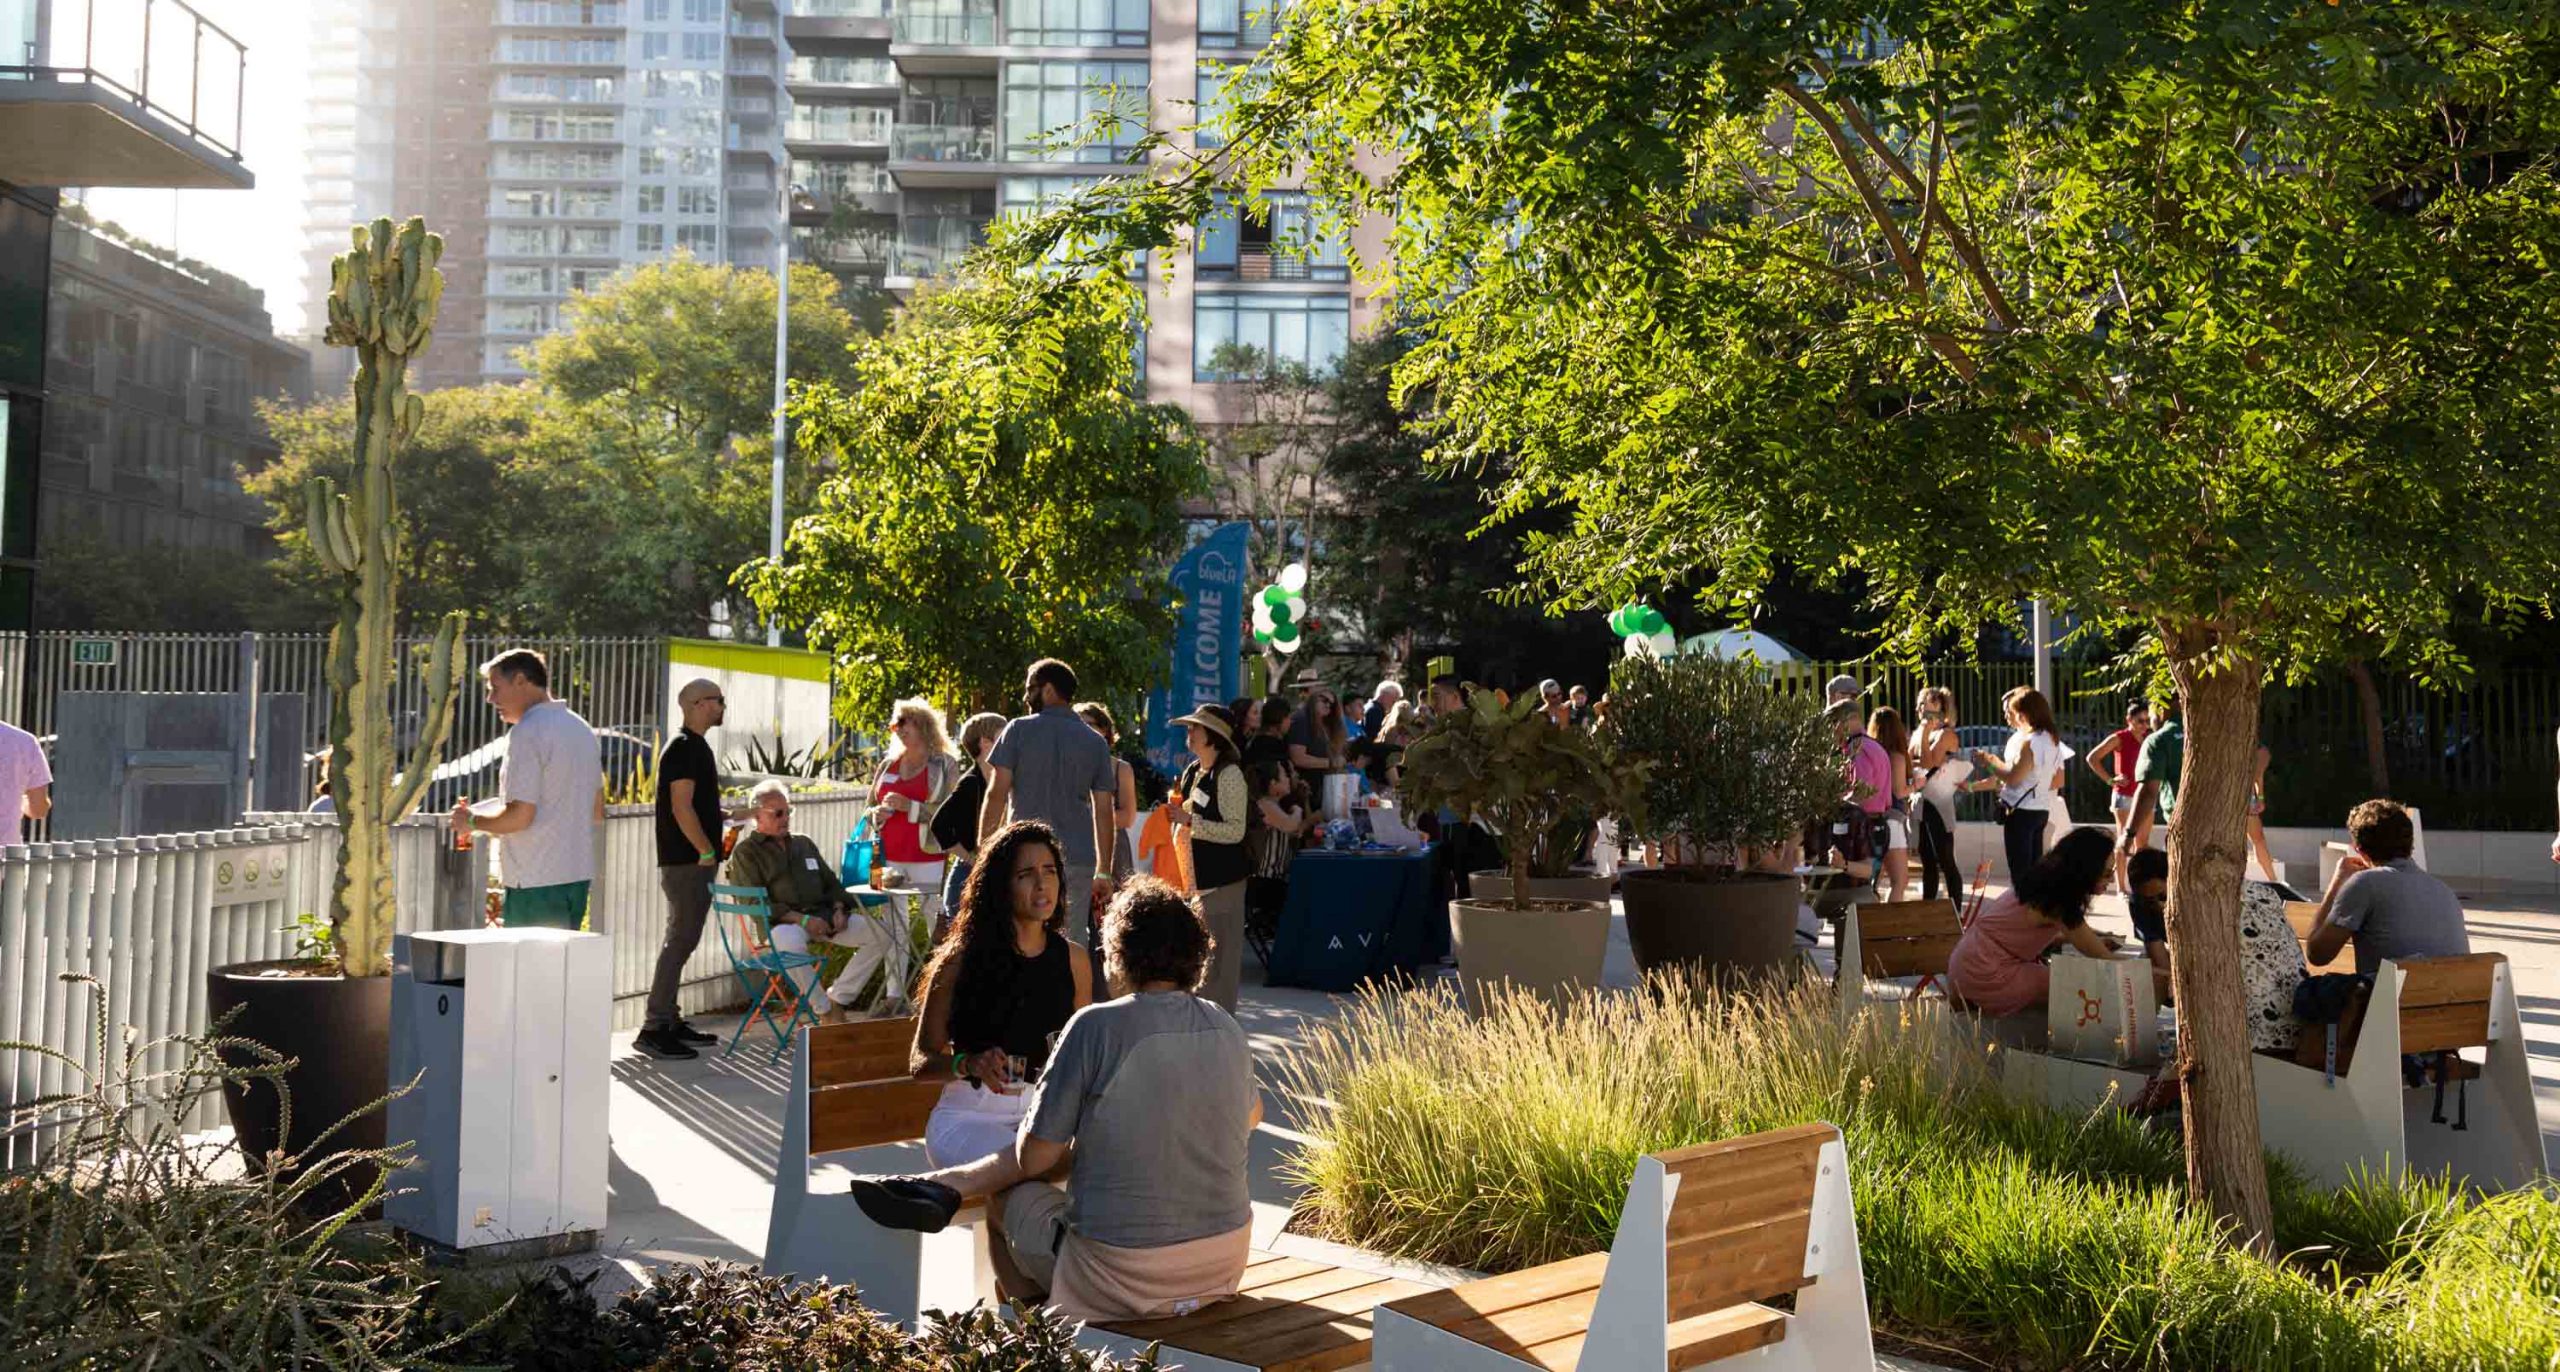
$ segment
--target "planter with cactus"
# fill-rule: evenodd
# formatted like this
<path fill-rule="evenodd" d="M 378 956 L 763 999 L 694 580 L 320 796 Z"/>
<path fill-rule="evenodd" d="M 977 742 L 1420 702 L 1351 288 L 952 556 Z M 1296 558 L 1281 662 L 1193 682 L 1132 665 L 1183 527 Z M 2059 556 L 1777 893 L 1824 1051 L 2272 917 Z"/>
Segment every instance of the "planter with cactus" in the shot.
<path fill-rule="evenodd" d="M 340 583 L 339 615 L 330 637 L 332 782 L 343 834 L 326 930 L 306 957 L 216 968 L 208 974 L 209 1005 L 227 1036 L 255 1040 L 295 1061 L 280 1093 L 263 1080 L 226 1082 L 225 1098 L 233 1124 L 250 1158 L 307 1163 L 314 1147 L 330 1152 L 382 1145 L 382 1112 L 347 1118 L 388 1089 L 389 947 L 396 911 L 391 860 L 391 826 L 415 809 L 447 736 L 462 677 L 459 612 L 440 623 L 425 665 L 426 699 L 408 755 L 401 757 L 392 720 L 397 683 L 396 552 L 401 533 L 394 481 L 397 452 L 422 423 L 425 402 L 405 389 L 407 361 L 428 345 L 442 289 L 441 240 L 414 217 L 396 228 L 387 218 L 354 229 L 354 249 L 333 259 L 326 343 L 356 349 L 354 459 L 350 493 L 322 475 L 309 487 L 306 538 Z"/>

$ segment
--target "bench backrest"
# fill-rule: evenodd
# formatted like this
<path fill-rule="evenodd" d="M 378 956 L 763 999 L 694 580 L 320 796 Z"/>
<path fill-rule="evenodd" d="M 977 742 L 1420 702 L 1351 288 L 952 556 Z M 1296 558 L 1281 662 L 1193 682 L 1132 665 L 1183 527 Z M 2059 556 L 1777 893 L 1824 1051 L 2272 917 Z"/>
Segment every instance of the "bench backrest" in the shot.
<path fill-rule="evenodd" d="M 2284 903 L 2284 913 L 2296 941 L 2306 947 L 2305 959 L 2308 963 L 2307 944 L 2318 923 L 2319 907 L 2316 903 L 2288 901 Z M 2313 975 L 2336 973 L 2353 973 L 2355 969 L 2354 953 L 2350 945 L 2343 948 L 2326 963 L 2309 965 L 2308 970 Z"/>
<path fill-rule="evenodd" d="M 1919 975 L 1944 975 L 1961 929 L 1955 904 L 1944 899 L 1864 904 L 1856 909 L 1861 970 L 1865 976 L 1886 978 Z"/>
<path fill-rule="evenodd" d="M 809 1151 L 812 1155 L 921 1138 L 930 1113 L 945 1083 L 915 1080 L 909 1073 L 909 1053 L 916 1025 L 912 1017 L 819 1025 L 805 1029 L 809 1075 Z"/>
<path fill-rule="evenodd" d="M 2401 1053 L 2423 1055 L 2490 1043 L 2491 999 L 2497 968 L 2506 961 L 2502 953 L 2478 953 L 2466 955 L 2414 959 L 2398 962 Z"/>
<path fill-rule="evenodd" d="M 1667 1172 L 1680 1178 L 1666 1219 L 1668 1320 L 1673 1323 L 1747 1302 L 1766 1301 L 1798 1291 L 1810 1283 L 1804 1275 L 1822 1146 L 1840 1137 L 1829 1124 L 1809 1124 L 1652 1155 Z"/>

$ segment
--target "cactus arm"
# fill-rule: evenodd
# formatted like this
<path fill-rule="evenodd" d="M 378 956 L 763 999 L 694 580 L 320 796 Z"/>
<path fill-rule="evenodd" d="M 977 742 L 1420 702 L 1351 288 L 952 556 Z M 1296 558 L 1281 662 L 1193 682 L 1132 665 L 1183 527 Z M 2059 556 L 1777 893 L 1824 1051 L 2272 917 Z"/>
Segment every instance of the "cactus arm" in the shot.
<path fill-rule="evenodd" d="M 428 695 L 421 723 L 421 731 L 392 796 L 388 813 L 394 822 L 409 815 L 425 790 L 452 723 L 464 671 L 458 646 L 466 617 L 459 610 L 447 616 L 432 646 L 426 680 Z"/>

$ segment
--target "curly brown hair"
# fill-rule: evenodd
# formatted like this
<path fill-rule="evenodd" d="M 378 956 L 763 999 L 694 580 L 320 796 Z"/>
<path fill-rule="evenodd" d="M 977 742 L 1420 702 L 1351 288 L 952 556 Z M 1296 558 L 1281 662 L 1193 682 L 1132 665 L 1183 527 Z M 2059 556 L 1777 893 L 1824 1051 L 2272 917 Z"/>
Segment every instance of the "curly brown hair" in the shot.
<path fill-rule="evenodd" d="M 1158 879 L 1135 877 L 1115 895 L 1104 916 L 1103 937 L 1106 972 L 1114 986 L 1130 993 L 1149 982 L 1169 982 L 1186 991 L 1196 990 L 1207 968 L 1215 944 L 1195 903 Z"/>

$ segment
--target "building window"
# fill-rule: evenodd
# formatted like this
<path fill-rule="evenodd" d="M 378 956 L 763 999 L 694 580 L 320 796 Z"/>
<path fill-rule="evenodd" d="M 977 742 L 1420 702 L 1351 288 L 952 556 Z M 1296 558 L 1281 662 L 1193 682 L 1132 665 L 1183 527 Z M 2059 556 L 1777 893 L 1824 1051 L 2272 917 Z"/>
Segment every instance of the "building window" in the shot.
<path fill-rule="evenodd" d="M 503 265 L 492 268 L 491 292 L 497 294 L 549 294 L 552 288 L 552 273 L 550 268 L 542 266 Z"/>
<path fill-rule="evenodd" d="M 719 213 L 718 194 L 716 189 L 708 187 L 686 186 L 677 189 L 677 208 L 679 215 L 713 217 Z"/>
<path fill-rule="evenodd" d="M 492 307 L 491 326 L 494 331 L 512 333 L 541 333 L 548 329 L 548 311 L 546 306 L 526 303 L 502 303 Z"/>
<path fill-rule="evenodd" d="M 1285 0 L 1200 0 L 1198 11 L 1199 43 L 1209 47 L 1255 48 L 1268 42 L 1281 12 L 1286 8 Z"/>
<path fill-rule="evenodd" d="M 1222 122 L 1250 87 L 1261 84 L 1250 63 L 1203 61 L 1197 65 L 1197 88 L 1193 114 L 1195 143 L 1202 148 L 1224 146 Z"/>
<path fill-rule="evenodd" d="M 889 109 L 873 106 L 794 104 L 786 130 L 786 137 L 793 141 L 845 144 L 859 146 L 886 146 L 889 141 L 892 119 Z"/>
<path fill-rule="evenodd" d="M 1339 238 L 1323 232 L 1315 217 L 1308 196 L 1302 192 L 1266 192 L 1262 198 L 1266 216 L 1260 220 L 1243 213 L 1232 197 L 1220 195 L 1218 208 L 1201 222 L 1195 244 L 1195 264 L 1200 281 L 1287 280 L 1348 281 L 1347 255 Z"/>
<path fill-rule="evenodd" d="M 582 293 L 599 287 L 613 275 L 613 269 L 598 267 L 566 267 L 559 270 L 563 289 L 573 293 Z"/>
<path fill-rule="evenodd" d="M 1005 6 L 1008 41 L 1018 44 L 1081 47 L 1145 47 L 1149 40 L 1148 0 L 1015 0 Z"/>
<path fill-rule="evenodd" d="M 670 11 L 670 0 L 643 0 L 643 21 L 649 23 L 668 23 Z"/>
<path fill-rule="evenodd" d="M 1123 161 L 1147 131 L 1148 69 L 1145 63 L 1059 60 L 1007 62 L 1004 91 L 1004 156 L 1008 161 Z"/>
<path fill-rule="evenodd" d="M 684 0 L 684 12 L 686 23 L 704 25 L 720 24 L 723 20 L 722 0 Z"/>
<path fill-rule="evenodd" d="M 635 153 L 635 173 L 642 176 L 665 175 L 667 171 L 667 159 L 663 150 L 652 148 L 642 148 Z"/>
<path fill-rule="evenodd" d="M 793 57 L 790 70 L 792 81 L 803 83 L 892 86 L 898 81 L 894 64 L 885 57 L 818 55 L 804 55 Z"/>
<path fill-rule="evenodd" d="M 683 57 L 688 61 L 706 63 L 719 61 L 722 55 L 723 35 L 717 32 L 702 32 L 697 31 L 683 33 L 681 49 Z"/>
<path fill-rule="evenodd" d="M 642 224 L 635 228 L 635 250 L 642 253 L 662 253 L 665 249 L 665 226 L 657 224 Z"/>
<path fill-rule="evenodd" d="M 671 37 L 668 33 L 652 32 L 642 34 L 642 60 L 652 62 L 667 60 L 671 49 Z"/>
<path fill-rule="evenodd" d="M 682 225 L 677 228 L 677 247 L 701 257 L 708 257 L 716 254 L 718 241 L 718 227 L 714 225 Z"/>
<path fill-rule="evenodd" d="M 1243 380 L 1279 365 L 1302 367 L 1319 374 L 1331 371 L 1339 361 L 1349 337 L 1349 301 L 1345 295 L 1254 294 L 1202 294 L 1195 297 L 1194 380 L 1206 382 Z"/>

